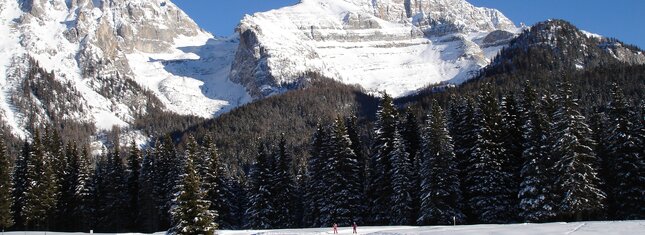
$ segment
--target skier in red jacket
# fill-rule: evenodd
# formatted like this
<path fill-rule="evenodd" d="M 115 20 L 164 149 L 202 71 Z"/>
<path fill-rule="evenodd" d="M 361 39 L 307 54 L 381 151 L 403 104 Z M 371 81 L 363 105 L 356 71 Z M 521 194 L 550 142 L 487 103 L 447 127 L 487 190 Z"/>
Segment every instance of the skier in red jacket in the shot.
<path fill-rule="evenodd" d="M 357 226 L 356 222 L 353 222 L 352 229 L 353 227 L 353 234 L 357 234 Z"/>

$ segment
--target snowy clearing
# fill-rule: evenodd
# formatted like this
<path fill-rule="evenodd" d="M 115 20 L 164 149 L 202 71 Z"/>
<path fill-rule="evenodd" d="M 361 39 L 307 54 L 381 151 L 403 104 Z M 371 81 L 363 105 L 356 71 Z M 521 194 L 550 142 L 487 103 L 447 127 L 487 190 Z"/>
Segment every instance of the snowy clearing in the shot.
<path fill-rule="evenodd" d="M 626 235 L 645 234 L 645 221 L 640 220 L 636 221 L 618 221 L 596 222 L 558 223 L 536 224 L 485 225 L 443 226 L 429 226 L 425 227 L 405 226 L 375 227 L 358 227 L 358 234 L 371 234 L 376 235 L 380 234 L 401 235 L 461 235 L 484 234 L 507 235 L 537 235 L 541 234 L 558 235 Z M 268 235 L 310 235 L 333 234 L 331 228 L 319 228 L 316 229 L 261 230 L 219 231 L 218 234 L 225 235 L 243 235 L 247 234 Z M 90 233 L 66 233 L 44 232 L 7 232 L 6 235 L 79 235 Z M 352 234 L 351 228 L 347 227 L 342 227 L 338 229 L 340 234 Z M 124 235 L 137 235 L 134 233 L 121 233 Z M 165 234 L 164 232 L 154 233 L 160 235 Z"/>

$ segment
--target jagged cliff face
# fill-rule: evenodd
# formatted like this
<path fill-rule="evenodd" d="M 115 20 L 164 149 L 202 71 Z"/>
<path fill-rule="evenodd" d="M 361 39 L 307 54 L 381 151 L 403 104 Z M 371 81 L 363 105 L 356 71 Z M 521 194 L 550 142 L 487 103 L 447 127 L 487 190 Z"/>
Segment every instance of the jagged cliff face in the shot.
<path fill-rule="evenodd" d="M 250 100 L 243 87 L 229 82 L 227 76 L 237 43 L 236 38 L 228 39 L 216 38 L 199 28 L 189 17 L 170 1 L 162 0 L 0 0 L 0 82 L 5 93 L 13 94 L 24 84 L 26 71 L 34 66 L 28 64 L 29 58 L 33 58 L 40 68 L 52 73 L 61 84 L 69 84 L 76 92 L 67 94 L 82 107 L 65 118 L 84 123 L 93 123 L 100 129 L 108 129 L 113 125 L 127 127 L 135 120 L 136 116 L 145 115 L 152 101 L 145 95 L 151 95 L 161 103 L 163 109 L 181 114 L 211 117 Z M 9 124 L 17 135 L 28 136 L 25 124 L 17 121 L 29 116 L 31 111 L 18 109 L 13 99 L 0 98 L 2 120 Z M 40 112 L 35 122 L 46 123 L 54 119 L 44 112 Z M 42 106 L 44 102 L 34 95 L 31 102 Z"/>
<path fill-rule="evenodd" d="M 350 84 L 358 84 L 370 92 L 386 91 L 395 96 L 405 95 L 430 84 L 448 81 L 458 83 L 468 78 L 476 71 L 488 64 L 490 60 L 518 31 L 513 23 L 496 10 L 475 7 L 464 0 L 304 0 L 294 6 L 245 17 L 239 25 L 240 43 L 231 73 L 231 79 L 246 86 L 253 97 L 262 97 L 281 91 L 285 86 L 301 83 L 306 72 L 316 72 Z"/>

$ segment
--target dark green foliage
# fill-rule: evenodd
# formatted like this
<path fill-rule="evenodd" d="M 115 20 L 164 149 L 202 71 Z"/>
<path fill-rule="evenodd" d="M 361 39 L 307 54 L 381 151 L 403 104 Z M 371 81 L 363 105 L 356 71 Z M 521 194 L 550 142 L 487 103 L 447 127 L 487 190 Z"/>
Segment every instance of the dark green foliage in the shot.
<path fill-rule="evenodd" d="M 48 229 L 49 223 L 48 219 L 50 211 L 55 207 L 57 197 L 55 193 L 56 186 L 55 183 L 55 175 L 51 166 L 48 162 L 47 154 L 37 131 L 34 138 L 34 144 L 30 147 L 29 157 L 26 162 L 26 185 L 22 207 L 22 217 L 27 228 L 40 229 Z"/>
<path fill-rule="evenodd" d="M 389 204 L 393 194 L 392 184 L 392 164 L 390 156 L 394 149 L 395 136 L 397 131 L 398 119 L 398 114 L 392 99 L 389 95 L 384 94 L 377 112 L 377 118 L 374 131 L 374 141 L 372 151 L 368 192 L 369 207 L 371 216 L 370 222 L 374 224 L 389 224 L 391 220 Z"/>
<path fill-rule="evenodd" d="M 0 226 L 3 232 L 5 228 L 12 227 L 14 223 L 12 209 L 13 200 L 12 195 L 13 186 L 11 176 L 11 161 L 8 154 L 6 144 L 5 146 L 4 138 L 0 135 Z"/>
<path fill-rule="evenodd" d="M 416 189 L 415 184 L 416 180 L 414 180 L 415 174 L 414 175 L 415 169 L 406 150 L 406 146 L 397 127 L 395 131 L 392 141 L 390 142 L 392 149 L 387 156 L 391 164 L 390 172 L 391 180 L 391 186 L 392 192 L 390 200 L 390 224 L 395 225 L 410 225 L 414 224 L 416 220 L 413 208 L 414 204 L 413 196 L 417 194 L 414 193 Z"/>
<path fill-rule="evenodd" d="M 272 196 L 271 193 L 271 181 L 274 172 L 272 172 L 274 162 L 269 151 L 265 145 L 266 144 L 261 144 L 258 150 L 258 156 L 249 176 L 251 180 L 251 188 L 248 193 L 249 203 L 245 216 L 247 221 L 246 228 L 265 229 L 271 228 L 275 225 L 273 223 L 275 209 L 271 203 Z"/>
<path fill-rule="evenodd" d="M 472 222 L 489 223 L 502 223 L 506 221 L 512 221 L 516 213 L 514 200 L 517 196 L 512 180 L 512 172 L 507 172 L 504 166 L 509 158 L 507 153 L 503 147 L 502 131 L 500 110 L 496 99 L 493 95 L 488 85 L 479 96 L 479 105 L 475 112 L 476 132 L 477 138 L 467 170 L 468 172 L 465 179 L 467 186 L 466 190 L 470 198 L 468 203 L 474 217 Z"/>
<path fill-rule="evenodd" d="M 520 176 L 521 176 L 520 190 L 518 196 L 519 200 L 520 216 L 525 222 L 546 222 L 554 219 L 557 211 L 555 201 L 556 193 L 553 187 L 553 168 L 554 162 L 550 154 L 550 150 L 548 134 L 550 125 L 546 114 L 538 99 L 536 90 L 527 84 L 523 91 L 522 112 L 520 117 L 523 121 L 523 147 L 522 158 L 524 161 Z"/>
<path fill-rule="evenodd" d="M 279 142 L 277 151 L 275 154 L 275 162 L 273 171 L 272 186 L 271 194 L 273 195 L 271 202 L 275 210 L 274 226 L 284 228 L 292 228 L 296 226 L 295 219 L 297 218 L 294 217 L 296 208 L 294 205 L 296 204 L 296 184 L 292 172 L 292 159 L 289 152 L 287 150 L 287 143 L 284 134 L 282 134 Z"/>
<path fill-rule="evenodd" d="M 155 178 L 157 174 L 156 170 L 157 164 L 155 160 L 156 152 L 155 154 L 155 149 L 151 149 L 143 158 L 142 164 L 141 166 L 139 180 L 138 207 L 138 218 L 137 216 L 138 231 L 151 233 L 159 230 L 160 211 L 157 205 L 160 200 L 158 195 L 155 190 L 156 183 Z"/>
<path fill-rule="evenodd" d="M 604 163 L 608 173 L 606 181 L 607 187 L 611 200 L 610 202 L 611 210 L 616 213 L 615 218 L 638 219 L 645 218 L 645 210 L 641 205 L 645 204 L 645 162 L 644 157 L 640 151 L 638 136 L 638 126 L 631 120 L 634 116 L 632 107 L 628 103 L 619 87 L 615 83 L 611 89 L 612 97 L 612 101 L 608 104 L 609 127 L 607 139 L 607 154 Z"/>
<path fill-rule="evenodd" d="M 141 174 L 141 154 L 139 148 L 134 140 L 130 145 L 130 151 L 128 157 L 128 161 L 126 175 L 127 173 L 126 180 L 128 206 L 126 211 L 128 220 L 127 228 L 131 231 L 135 230 L 137 227 L 137 219 L 139 215 L 139 192 L 140 182 L 139 178 Z"/>
<path fill-rule="evenodd" d="M 586 123 L 586 119 L 577 111 L 578 107 L 577 99 L 573 98 L 570 83 L 565 82 L 560 85 L 557 102 L 558 108 L 553 117 L 550 133 L 558 137 L 551 148 L 552 154 L 556 160 L 554 172 L 557 177 L 554 184 L 558 193 L 558 210 L 560 216 L 565 219 L 574 220 L 590 219 L 597 218 L 604 208 L 605 193 L 599 189 L 600 180 L 597 174 L 597 167 L 598 161 L 593 150 L 595 144 L 591 138 L 591 131 Z"/>
<path fill-rule="evenodd" d="M 177 183 L 175 197 L 172 202 L 171 212 L 172 220 L 172 226 L 168 234 L 187 235 L 201 234 L 206 235 L 213 235 L 219 226 L 214 222 L 216 212 L 209 210 L 210 202 L 205 200 L 206 192 L 201 188 L 202 184 L 198 173 L 194 166 L 193 160 L 197 158 L 198 151 L 196 141 L 191 137 L 188 142 L 189 146 L 187 150 L 187 155 L 183 167 L 182 173 Z"/>
<path fill-rule="evenodd" d="M 456 222 L 461 223 L 465 222 L 465 215 L 461 212 L 462 200 L 461 188 L 459 178 L 458 161 L 455 154 L 452 142 L 448 129 L 444 112 L 439 105 L 435 103 L 423 129 L 422 147 L 420 154 L 420 170 L 421 185 L 420 192 L 421 208 L 416 222 L 420 225 L 434 225 L 438 224 L 447 225 Z"/>

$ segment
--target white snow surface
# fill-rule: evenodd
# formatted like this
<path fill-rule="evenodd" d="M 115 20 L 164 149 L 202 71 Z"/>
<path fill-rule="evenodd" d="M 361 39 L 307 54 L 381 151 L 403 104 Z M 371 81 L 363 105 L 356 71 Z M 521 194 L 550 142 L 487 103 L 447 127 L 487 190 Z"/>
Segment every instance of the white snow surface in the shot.
<path fill-rule="evenodd" d="M 358 234 L 387 235 L 626 235 L 645 234 L 645 221 L 618 221 L 596 222 L 558 223 L 534 224 L 489 225 L 440 226 L 429 226 L 425 227 L 405 226 L 373 227 L 363 227 L 359 226 L 357 230 Z M 222 235 L 315 235 L 333 234 L 331 228 L 318 228 L 316 229 L 293 229 L 271 230 L 243 230 L 235 231 L 223 230 L 216 233 Z M 45 232 L 7 232 L 6 235 L 45 235 Z M 352 229 L 348 227 L 340 227 L 338 230 L 339 234 L 352 234 Z M 48 235 L 83 235 L 89 233 L 61 233 L 47 232 Z M 121 233 L 124 235 L 138 235 L 134 233 Z M 160 232 L 155 235 L 162 235 L 166 232 Z"/>
<path fill-rule="evenodd" d="M 420 4 L 408 18 L 405 12 L 403 0 L 373 1 L 369 0 L 302 0 L 299 4 L 246 17 L 242 21 L 239 27 L 239 31 L 253 30 L 258 37 L 259 45 L 268 54 L 267 63 L 270 73 L 276 80 L 276 84 L 291 83 L 304 73 L 314 71 L 348 84 L 358 84 L 370 92 L 386 91 L 396 97 L 405 95 L 431 84 L 443 82 L 460 83 L 471 77 L 474 72 L 487 65 L 502 47 L 498 45 L 488 45 L 482 41 L 491 31 L 500 30 L 517 33 L 519 29 L 498 11 L 490 9 L 474 7 L 464 0 L 445 0 L 411 1 L 415 4 Z M 424 21 L 436 18 L 450 20 L 460 29 L 443 34 L 432 31 L 434 26 L 425 25 Z"/>

